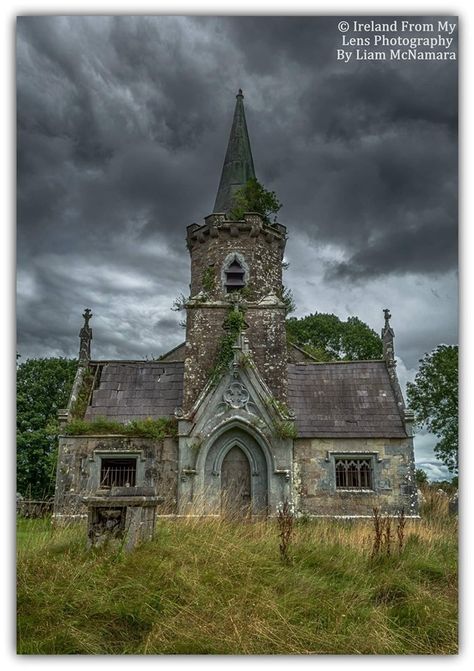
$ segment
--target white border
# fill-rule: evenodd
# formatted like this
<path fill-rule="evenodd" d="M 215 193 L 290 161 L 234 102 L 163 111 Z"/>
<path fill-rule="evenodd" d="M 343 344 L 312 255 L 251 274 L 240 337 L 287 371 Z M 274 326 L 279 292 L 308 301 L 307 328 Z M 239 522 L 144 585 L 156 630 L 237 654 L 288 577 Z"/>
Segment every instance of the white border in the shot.
<path fill-rule="evenodd" d="M 468 255 L 472 255 L 472 247 L 474 220 L 472 204 L 472 172 L 467 170 L 467 156 L 472 154 L 472 120 L 474 116 L 472 101 L 472 86 L 468 89 L 468 78 L 472 81 L 473 45 L 472 16 L 474 3 L 462 2 L 451 3 L 404 0 L 390 5 L 379 2 L 292 2 L 243 0 L 225 3 L 178 2 L 140 2 L 136 4 L 113 1 L 70 3 L 15 2 L 7 0 L 1 4 L 2 51 L 1 71 L 3 98 L 1 107 L 3 160 L 1 164 L 2 203 L 3 207 L 1 253 L 3 313 L 7 315 L 7 325 L 2 328 L 2 363 L 4 384 L 0 401 L 4 429 L 3 452 L 8 454 L 8 468 L 2 467 L 3 525 L 8 518 L 9 537 L 8 550 L 1 574 L 5 582 L 2 593 L 9 595 L 3 602 L 1 628 L 2 635 L 0 652 L 3 669 L 32 665 L 46 668 L 69 665 L 101 670 L 106 666 L 141 665 L 178 668 L 182 665 L 203 667 L 229 665 L 285 667 L 295 664 L 325 669 L 348 665 L 359 667 L 387 666 L 392 667 L 444 667 L 469 668 L 474 660 L 472 588 L 473 581 L 468 559 L 471 546 L 471 522 L 465 518 L 473 510 L 471 488 L 462 491 L 461 500 L 463 513 L 461 555 L 462 560 L 461 581 L 462 608 L 461 631 L 461 654 L 457 657 L 320 657 L 155 657 L 67 657 L 15 657 L 14 633 L 15 622 L 14 531 L 12 474 L 14 470 L 14 378 L 15 329 L 14 297 L 15 251 L 15 87 L 15 17 L 20 14 L 175 14 L 233 15 L 241 14 L 295 15 L 405 15 L 460 15 L 460 52 L 461 110 L 460 114 L 461 179 L 461 303 L 460 331 L 462 352 L 461 443 L 464 447 L 461 463 L 464 471 L 472 473 L 472 443 L 474 413 L 467 411 L 473 396 L 465 383 L 473 374 L 473 354 L 467 343 L 467 334 L 471 332 L 472 316 L 467 294 L 474 278 Z"/>

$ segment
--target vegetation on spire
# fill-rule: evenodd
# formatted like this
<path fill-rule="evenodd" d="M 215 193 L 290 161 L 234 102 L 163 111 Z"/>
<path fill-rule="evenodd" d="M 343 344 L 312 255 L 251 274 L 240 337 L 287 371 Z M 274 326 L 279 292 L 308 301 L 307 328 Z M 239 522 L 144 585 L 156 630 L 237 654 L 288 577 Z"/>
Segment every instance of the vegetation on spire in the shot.
<path fill-rule="evenodd" d="M 233 201 L 233 206 L 229 213 L 231 219 L 236 220 L 242 219 L 245 212 L 255 212 L 260 213 L 266 223 L 272 223 L 270 219 L 271 215 L 274 215 L 281 209 L 282 205 L 278 199 L 275 192 L 266 190 L 258 181 L 256 178 L 252 178 L 247 181 L 245 185 L 234 194 Z M 272 220 L 276 222 L 276 215 Z"/>

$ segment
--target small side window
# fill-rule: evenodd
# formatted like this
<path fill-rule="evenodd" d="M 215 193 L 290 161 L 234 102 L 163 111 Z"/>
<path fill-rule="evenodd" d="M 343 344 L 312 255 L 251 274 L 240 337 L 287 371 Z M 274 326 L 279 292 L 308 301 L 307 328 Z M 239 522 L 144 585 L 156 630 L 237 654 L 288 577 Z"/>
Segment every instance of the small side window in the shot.
<path fill-rule="evenodd" d="M 134 487 L 136 483 L 136 458 L 103 458 L 101 461 L 100 488 L 109 488 L 113 486 L 122 487 Z"/>
<path fill-rule="evenodd" d="M 372 459 L 369 457 L 353 456 L 349 457 L 345 456 L 335 457 L 336 489 L 373 489 L 373 472 Z"/>

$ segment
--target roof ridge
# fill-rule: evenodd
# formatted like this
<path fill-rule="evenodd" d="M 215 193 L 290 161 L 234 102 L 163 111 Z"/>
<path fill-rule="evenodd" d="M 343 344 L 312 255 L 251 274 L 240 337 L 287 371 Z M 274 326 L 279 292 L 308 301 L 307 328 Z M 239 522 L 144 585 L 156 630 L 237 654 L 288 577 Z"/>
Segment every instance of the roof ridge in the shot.
<path fill-rule="evenodd" d="M 317 361 L 305 362 L 297 362 L 295 363 L 289 362 L 288 365 L 304 366 L 323 365 L 331 365 L 352 364 L 375 363 L 385 363 L 384 359 L 357 360 L 350 361 L 346 360 L 340 360 L 324 362 Z"/>
<path fill-rule="evenodd" d="M 97 365 L 113 363 L 114 364 L 155 364 L 163 366 L 166 365 L 183 364 L 183 361 L 171 361 L 169 362 L 158 359 L 150 360 L 124 360 L 120 359 L 116 360 L 91 360 L 89 363 L 92 365 Z"/>

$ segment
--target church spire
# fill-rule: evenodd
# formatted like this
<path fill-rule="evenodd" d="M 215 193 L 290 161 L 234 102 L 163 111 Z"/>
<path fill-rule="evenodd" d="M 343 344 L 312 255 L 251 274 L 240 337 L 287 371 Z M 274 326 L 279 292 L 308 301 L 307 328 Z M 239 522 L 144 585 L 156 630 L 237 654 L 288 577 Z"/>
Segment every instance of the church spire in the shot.
<path fill-rule="evenodd" d="M 223 212 L 228 213 L 232 207 L 232 200 L 236 191 L 244 186 L 248 180 L 255 177 L 255 172 L 245 116 L 243 101 L 244 96 L 240 88 L 237 97 L 232 127 L 214 208 L 214 213 Z"/>

